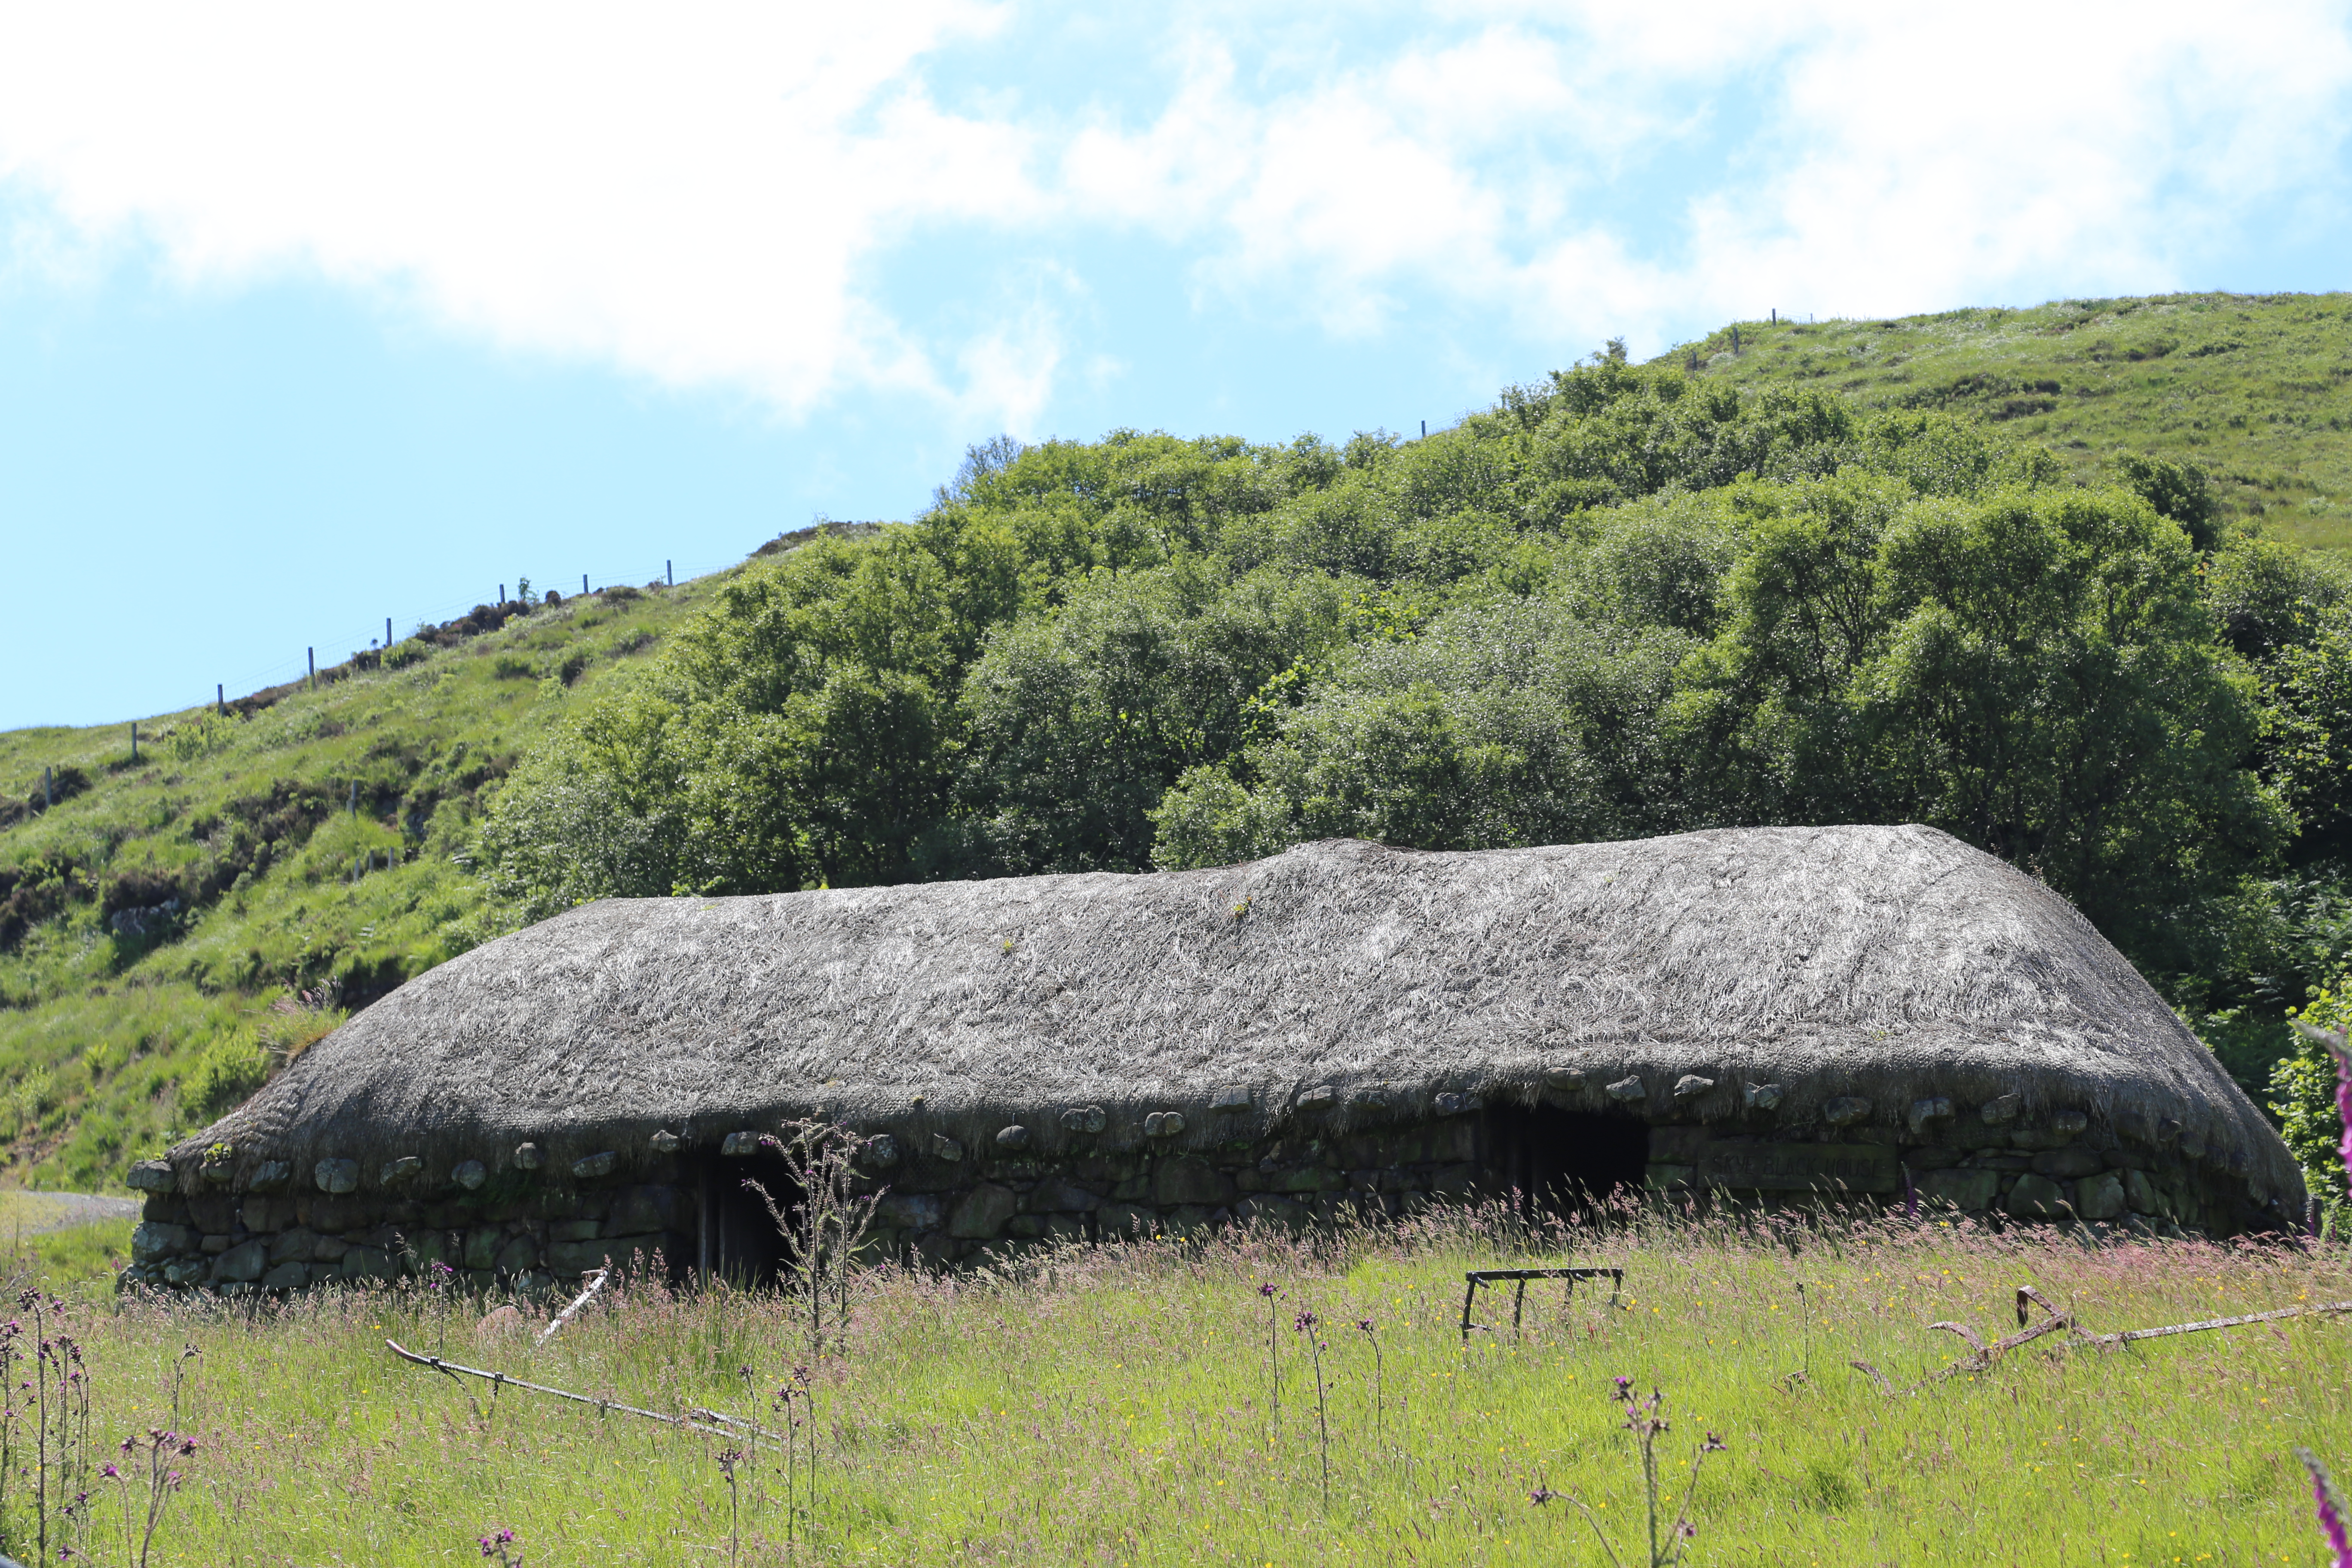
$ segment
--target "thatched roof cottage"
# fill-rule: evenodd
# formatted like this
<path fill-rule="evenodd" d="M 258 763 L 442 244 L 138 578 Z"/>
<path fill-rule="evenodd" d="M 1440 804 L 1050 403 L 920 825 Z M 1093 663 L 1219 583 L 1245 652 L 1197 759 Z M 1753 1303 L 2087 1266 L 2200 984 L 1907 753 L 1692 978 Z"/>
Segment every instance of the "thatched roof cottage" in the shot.
<path fill-rule="evenodd" d="M 446 1260 L 482 1279 L 567 1273 L 658 1247 L 676 1267 L 761 1269 L 774 1259 L 773 1232 L 740 1197 L 759 1133 L 812 1116 L 856 1128 L 883 1200 L 881 1244 L 941 1262 L 1030 1240 L 1264 1216 L 1295 1222 L 1513 1189 L 1554 1203 L 1636 1187 L 1950 1207 L 1979 1214 L 2226 1233 L 2293 1223 L 2304 1188 L 2281 1140 L 2145 981 L 2062 898 L 2007 864 L 1920 826 L 1720 830 L 1641 841 L 1451 854 L 1330 840 L 1231 868 L 1147 875 L 1091 874 L 747 897 L 602 900 L 460 956 L 404 985 L 316 1045 L 249 1103 L 134 1177 L 152 1193 L 134 1279 L 280 1288 Z"/>

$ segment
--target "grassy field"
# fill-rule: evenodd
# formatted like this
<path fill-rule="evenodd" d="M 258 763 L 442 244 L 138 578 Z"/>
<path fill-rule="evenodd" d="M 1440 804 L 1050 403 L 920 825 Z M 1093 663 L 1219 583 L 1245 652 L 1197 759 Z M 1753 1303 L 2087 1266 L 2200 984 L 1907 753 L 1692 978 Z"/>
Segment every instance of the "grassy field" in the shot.
<path fill-rule="evenodd" d="M 1732 353 L 1731 326 L 1661 357 L 1660 363 L 1699 363 L 1706 375 L 1750 383 L 1825 384 L 1867 405 L 1970 410 L 2051 447 L 2084 479 L 2097 478 L 2118 451 L 2188 458 L 2208 468 L 2231 515 L 2255 519 L 2273 536 L 2330 551 L 2352 548 L 2352 294 L 2314 295 L 2203 294 L 2058 301 L 2026 310 L 1975 309 L 1886 320 L 1738 322 L 1739 353 Z"/>
<path fill-rule="evenodd" d="M 1604 1561 L 1570 1504 L 1530 1505 L 1538 1488 L 1584 1498 L 1627 1562 L 1643 1562 L 1641 1474 L 1612 1379 L 1664 1392 L 1672 1426 L 1658 1451 L 1676 1487 L 1707 1432 L 1723 1436 L 1697 1482 L 1692 1563 L 2319 1564 L 2325 1557 L 2293 1445 L 2311 1444 L 2352 1470 L 2352 1321 L 2312 1318 L 2099 1352 L 2042 1340 L 1985 1371 L 1889 1396 L 1847 1363 L 1862 1358 L 1906 1385 L 1963 1352 L 1936 1319 L 2007 1332 L 2015 1287 L 2031 1282 L 2099 1331 L 2352 1297 L 2352 1262 L 2344 1252 L 2176 1243 L 2094 1249 L 2052 1235 L 1997 1237 L 1928 1225 L 1795 1230 L 1654 1214 L 1607 1230 L 1524 1237 L 1490 1215 L 1436 1217 L 1402 1231 L 1301 1242 L 1268 1237 L 1032 1255 L 1008 1272 L 955 1279 L 879 1272 L 860 1281 L 845 1349 L 814 1359 L 777 1297 L 628 1289 L 598 1302 L 541 1351 L 526 1335 L 478 1339 L 478 1303 L 414 1294 L 326 1296 L 278 1307 L 68 1306 L 95 1381 L 97 1445 L 170 1421 L 172 1369 L 192 1346 L 180 1426 L 199 1440 L 156 1536 L 154 1563 L 478 1563 L 478 1537 L 509 1528 L 529 1563 L 1494 1563 Z M 764 1420 L 796 1364 L 812 1368 L 790 1480 L 767 1449 L 737 1465 L 731 1500 L 720 1439 L 399 1364 L 384 1340 L 519 1376 L 673 1412 L 697 1405 Z M 1564 1258 L 1623 1266 L 1624 1295 L 1535 1286 L 1522 1333 L 1495 1299 L 1467 1345 L 1457 1330 L 1465 1267 Z M 121 1491 L 101 1480 L 92 1523 L 70 1540 L 91 1562 L 123 1563 Z M 1323 1401 L 1308 1342 L 1299 1312 L 1317 1314 Z"/>
<path fill-rule="evenodd" d="M 0 946 L 0 1176 L 20 1186 L 117 1187 L 131 1161 L 203 1124 L 258 1086 L 267 1071 L 342 1019 L 345 1010 L 477 942 L 482 890 L 464 855 L 482 798 L 526 748 L 605 681 L 625 678 L 724 576 L 622 599 L 574 598 L 446 648 L 404 642 L 387 668 L 344 670 L 317 690 L 294 689 L 250 716 L 200 709 L 142 720 L 140 760 L 131 763 L 130 725 L 0 732 L 0 791 L 20 802 L 41 795 L 44 768 L 89 780 L 86 788 L 0 833 L 0 872 L 12 873 L 17 907 L 36 916 Z"/>

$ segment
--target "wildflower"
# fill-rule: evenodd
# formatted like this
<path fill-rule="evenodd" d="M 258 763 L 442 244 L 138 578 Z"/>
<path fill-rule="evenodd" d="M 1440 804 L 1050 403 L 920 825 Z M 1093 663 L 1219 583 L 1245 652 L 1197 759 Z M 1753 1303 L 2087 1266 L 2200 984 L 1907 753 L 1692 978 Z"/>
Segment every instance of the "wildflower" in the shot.
<path fill-rule="evenodd" d="M 110 1479 L 121 1479 L 119 1468 L 112 1462 L 102 1465 L 99 1473 L 102 1478 Z"/>
<path fill-rule="evenodd" d="M 1374 1322 L 1370 1318 L 1359 1319 L 1355 1326 L 1361 1331 L 1367 1334 L 1374 1333 Z"/>
<path fill-rule="evenodd" d="M 2328 1541 L 2334 1560 L 2333 1568 L 2352 1568 L 2352 1540 L 2347 1540 L 2347 1524 L 2346 1509 L 2324 1464 L 2310 1449 L 2299 1447 L 2294 1451 L 2312 1476 L 2318 1521 Z"/>
<path fill-rule="evenodd" d="M 1622 1375 L 1612 1378 L 1614 1388 L 1614 1398 L 1621 1400 L 1629 1398 L 1633 1380 Z"/>
<path fill-rule="evenodd" d="M 1263 1298 L 1272 1299 L 1279 1293 L 1277 1287 L 1270 1282 L 1262 1282 L 1258 1288 L 1258 1292 Z"/>
<path fill-rule="evenodd" d="M 1538 1487 L 1531 1491 L 1529 1495 L 1530 1503 L 1535 1506 L 1543 1507 L 1563 1495 L 1546 1487 Z"/>
<path fill-rule="evenodd" d="M 1709 1431 L 1702 1447 L 1702 1452 L 1717 1452 L 1727 1451 L 1727 1446 L 1717 1434 Z"/>
<path fill-rule="evenodd" d="M 1311 1310 L 1302 1310 L 1296 1315 L 1294 1327 L 1299 1331 L 1306 1332 L 1311 1331 L 1318 1321 L 1317 1317 Z"/>

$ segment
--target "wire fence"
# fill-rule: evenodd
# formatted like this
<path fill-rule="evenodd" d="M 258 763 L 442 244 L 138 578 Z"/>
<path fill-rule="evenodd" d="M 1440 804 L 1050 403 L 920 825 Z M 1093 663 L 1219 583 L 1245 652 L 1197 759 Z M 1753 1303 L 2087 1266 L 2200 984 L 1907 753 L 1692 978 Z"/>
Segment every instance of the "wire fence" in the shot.
<path fill-rule="evenodd" d="M 422 629 L 461 617 L 477 605 L 499 603 L 520 590 L 523 578 L 485 584 L 483 594 L 411 607 L 405 616 L 397 615 L 310 640 L 300 657 L 289 657 L 247 669 L 232 679 L 219 681 L 214 692 L 201 694 L 204 707 L 304 679 L 314 666 L 325 668 L 343 662 L 354 654 L 398 642 Z M 672 559 L 625 571 L 588 572 L 578 579 L 585 592 L 618 585 L 638 586 L 655 583 L 683 582 L 740 563 L 740 555 L 719 558 Z M 529 579 L 535 594 L 552 589 L 569 597 L 574 591 L 569 580 L 543 580 Z"/>

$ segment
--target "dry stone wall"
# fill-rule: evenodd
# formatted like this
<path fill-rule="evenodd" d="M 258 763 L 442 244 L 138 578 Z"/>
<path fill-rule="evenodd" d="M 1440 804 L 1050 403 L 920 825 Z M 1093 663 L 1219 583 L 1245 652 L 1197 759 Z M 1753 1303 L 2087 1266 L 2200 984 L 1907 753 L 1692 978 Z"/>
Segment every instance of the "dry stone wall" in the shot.
<path fill-rule="evenodd" d="M 433 1275 L 485 1289 L 556 1287 L 597 1266 L 663 1259 L 677 1273 L 698 1261 L 707 1184 L 730 1186 L 761 1169 L 760 1131 L 740 1130 L 696 1149 L 664 1132 L 649 1149 L 599 1151 L 559 1167 L 524 1143 L 494 1173 L 472 1160 L 436 1176 L 420 1158 L 391 1161 L 365 1172 L 352 1160 L 326 1160 L 301 1173 L 265 1163 L 240 1182 L 234 1163 L 138 1166 L 131 1181 L 149 1194 L 124 1286 L 242 1293 Z M 987 1148 L 969 1149 L 944 1135 L 870 1137 L 860 1156 L 861 1183 L 879 1196 L 868 1245 L 873 1253 L 948 1268 L 1057 1242 L 1197 1230 L 1251 1220 L 1303 1227 L 1353 1215 L 1406 1216 L 1429 1205 L 1489 1195 L 1493 1131 L 1475 1096 L 1450 1096 L 1452 1114 L 1406 1125 L 1319 1131 L 1310 1126 L 1202 1149 L 1177 1146 L 1182 1116 L 1160 1112 L 1132 1146 L 1093 1152 L 1033 1152 L 1027 1129 L 1006 1127 Z M 1836 1203 L 1964 1213 L 1993 1222 L 2051 1221 L 2167 1234 L 2197 1229 L 2222 1235 L 2274 1222 L 2240 1176 L 2192 1147 L 2138 1147 L 2104 1132 L 2083 1112 L 2061 1112 L 2029 1124 L 2001 1101 L 1963 1117 L 1941 1101 L 1922 1101 L 1903 1122 L 1876 1124 L 1864 1113 L 1806 1137 L 1774 1136 L 1748 1123 L 1670 1123 L 1650 1128 L 1646 1186 L 1658 1194 L 1709 1194 L 1765 1204 Z"/>

